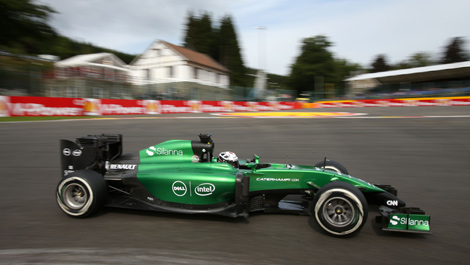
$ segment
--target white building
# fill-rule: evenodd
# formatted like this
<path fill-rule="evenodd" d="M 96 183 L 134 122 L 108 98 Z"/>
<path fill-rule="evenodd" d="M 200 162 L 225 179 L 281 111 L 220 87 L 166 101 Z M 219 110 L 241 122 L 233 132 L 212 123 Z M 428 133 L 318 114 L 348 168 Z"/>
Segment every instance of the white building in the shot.
<path fill-rule="evenodd" d="M 133 80 L 133 84 L 143 87 L 142 94 L 146 96 L 150 95 L 163 99 L 187 99 L 210 100 L 223 100 L 228 97 L 229 77 L 229 70 L 208 56 L 161 40 L 157 40 L 141 55 L 134 60 L 129 66 L 132 71 Z"/>

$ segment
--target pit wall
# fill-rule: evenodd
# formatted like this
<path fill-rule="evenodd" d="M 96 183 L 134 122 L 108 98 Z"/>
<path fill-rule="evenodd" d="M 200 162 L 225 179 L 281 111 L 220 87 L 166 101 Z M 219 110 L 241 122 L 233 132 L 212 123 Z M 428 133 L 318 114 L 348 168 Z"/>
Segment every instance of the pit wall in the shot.
<path fill-rule="evenodd" d="M 191 100 L 187 101 L 167 100 L 135 100 L 113 99 L 71 98 L 37 97 L 0 96 L 0 117 L 19 116 L 90 116 L 113 115 L 145 115 L 183 113 L 203 113 L 249 111 L 266 111 L 289 110 L 298 109 L 302 108 L 302 104 L 297 102 L 250 102 L 228 101 L 205 101 Z"/>

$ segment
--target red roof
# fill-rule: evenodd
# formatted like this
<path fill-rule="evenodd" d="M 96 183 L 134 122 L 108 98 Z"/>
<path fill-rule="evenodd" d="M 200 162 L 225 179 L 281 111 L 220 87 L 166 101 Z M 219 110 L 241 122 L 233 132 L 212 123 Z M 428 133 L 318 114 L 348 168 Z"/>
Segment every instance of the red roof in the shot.
<path fill-rule="evenodd" d="M 164 41 L 160 41 L 163 43 L 168 46 L 176 52 L 178 53 L 188 61 L 192 63 L 207 67 L 224 72 L 229 72 L 229 70 L 225 67 L 210 57 L 206 55 L 186 48 L 178 46 L 175 45 Z"/>

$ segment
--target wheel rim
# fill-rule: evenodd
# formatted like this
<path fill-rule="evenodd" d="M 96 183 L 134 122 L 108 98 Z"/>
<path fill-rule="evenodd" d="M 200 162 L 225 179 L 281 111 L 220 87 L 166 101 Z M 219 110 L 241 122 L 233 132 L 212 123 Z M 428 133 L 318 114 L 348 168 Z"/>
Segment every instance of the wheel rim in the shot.
<path fill-rule="evenodd" d="M 81 185 L 77 183 L 72 183 L 68 185 L 64 188 L 64 190 L 63 195 L 65 204 L 72 209 L 79 209 L 81 208 L 87 203 L 88 199 L 88 194 L 86 189 Z"/>
<path fill-rule="evenodd" d="M 356 211 L 354 207 L 351 202 L 344 198 L 340 197 L 333 197 L 326 201 L 323 208 L 323 215 L 326 221 L 330 224 L 336 227 L 343 227 L 347 226 L 353 222 L 356 214 Z"/>

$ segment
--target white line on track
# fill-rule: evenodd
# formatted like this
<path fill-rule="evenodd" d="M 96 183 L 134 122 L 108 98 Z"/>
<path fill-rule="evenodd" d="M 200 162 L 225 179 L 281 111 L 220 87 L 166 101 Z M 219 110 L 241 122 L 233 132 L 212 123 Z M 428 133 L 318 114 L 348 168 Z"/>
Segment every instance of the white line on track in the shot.
<path fill-rule="evenodd" d="M 344 117 L 339 116 L 335 117 L 327 117 L 329 118 L 333 118 L 340 119 L 338 118 L 351 119 L 407 119 L 426 118 L 470 118 L 470 115 L 455 115 L 443 116 L 445 115 L 437 116 L 424 116 L 426 115 L 420 116 L 408 116 L 404 115 L 404 116 L 397 115 L 395 116 L 358 116 Z"/>

